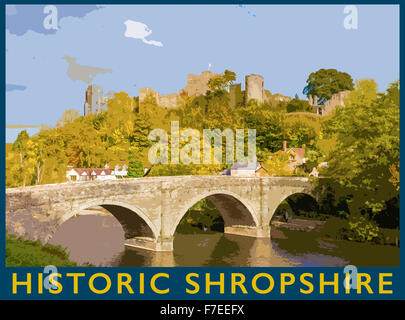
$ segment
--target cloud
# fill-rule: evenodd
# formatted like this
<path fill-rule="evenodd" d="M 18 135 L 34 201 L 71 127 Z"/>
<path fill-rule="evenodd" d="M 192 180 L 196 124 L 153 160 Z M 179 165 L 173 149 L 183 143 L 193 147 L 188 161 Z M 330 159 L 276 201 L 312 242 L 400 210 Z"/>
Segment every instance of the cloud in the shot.
<path fill-rule="evenodd" d="M 76 58 L 74 57 L 67 56 L 65 55 L 62 59 L 66 60 L 68 63 L 68 69 L 66 74 L 67 74 L 70 79 L 74 81 L 79 80 L 80 80 L 86 83 L 90 83 L 94 78 L 96 75 L 101 74 L 108 73 L 112 73 L 112 69 L 106 69 L 97 67 L 82 65 L 76 63 Z"/>
<path fill-rule="evenodd" d="M 140 22 L 135 21 L 131 20 L 127 20 L 127 21 L 123 23 L 126 25 L 126 31 L 124 35 L 129 38 L 139 39 L 141 40 L 146 44 L 162 47 L 163 46 L 162 42 L 153 40 L 148 40 L 144 38 L 148 37 L 152 32 L 153 31 L 149 29 L 147 25 Z"/>
<path fill-rule="evenodd" d="M 43 21 L 48 14 L 44 13 L 45 5 L 6 5 L 6 29 L 10 31 L 11 34 L 19 35 L 20 36 L 25 34 L 29 30 L 44 34 L 54 34 L 58 31 L 54 29 L 45 29 L 43 25 Z M 92 11 L 100 9 L 102 6 L 92 5 L 56 5 L 57 11 L 58 25 L 60 20 L 66 17 L 73 17 L 82 18 Z"/>
<path fill-rule="evenodd" d="M 9 84 L 8 82 L 6 85 L 6 92 L 13 91 L 24 91 L 27 87 L 23 85 Z"/>

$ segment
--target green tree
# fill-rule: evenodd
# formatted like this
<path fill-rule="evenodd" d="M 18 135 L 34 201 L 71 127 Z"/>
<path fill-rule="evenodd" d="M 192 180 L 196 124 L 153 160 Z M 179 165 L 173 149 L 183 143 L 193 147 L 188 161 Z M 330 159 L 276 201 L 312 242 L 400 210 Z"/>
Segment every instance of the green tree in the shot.
<path fill-rule="evenodd" d="M 319 98 L 318 103 L 322 104 L 331 98 L 333 94 L 346 90 L 352 90 L 354 86 L 353 81 L 350 75 L 344 72 L 341 72 L 335 69 L 321 69 L 317 71 L 310 74 L 307 80 L 307 85 L 303 90 L 303 94 L 308 95 L 316 96 Z"/>
<path fill-rule="evenodd" d="M 215 92 L 218 91 L 224 91 L 229 89 L 229 88 L 233 83 L 236 79 L 236 74 L 233 72 L 229 70 L 225 70 L 223 74 L 221 75 L 216 75 L 209 80 L 208 82 L 208 86 L 210 90 Z"/>
<path fill-rule="evenodd" d="M 28 181 L 30 174 L 31 176 L 30 168 L 28 162 L 28 142 L 31 140 L 26 130 L 24 130 L 19 133 L 17 138 L 13 144 L 12 150 L 18 154 L 18 168 L 15 173 L 15 177 L 24 187 Z"/>
<path fill-rule="evenodd" d="M 286 109 L 288 113 L 293 112 L 315 112 L 314 107 L 311 106 L 308 101 L 304 100 L 300 100 L 297 95 L 296 97 L 287 103 L 287 105 Z"/>
<path fill-rule="evenodd" d="M 130 162 L 129 163 L 127 172 L 127 176 L 128 178 L 135 177 L 142 177 L 144 174 L 144 169 L 142 163 L 135 158 L 137 157 L 132 157 Z"/>
<path fill-rule="evenodd" d="M 335 116 L 331 120 L 326 122 L 326 128 L 330 124 L 327 134 L 335 136 L 337 140 L 334 150 L 330 152 L 327 168 L 325 174 L 329 175 L 335 183 L 333 187 L 337 193 L 346 197 L 349 201 L 351 213 L 368 212 L 373 216 L 385 209 L 387 201 L 399 196 L 396 186 L 399 182 L 392 183 L 392 165 L 399 164 L 399 81 L 391 84 L 387 92 L 374 99 L 367 99 L 361 95 L 362 86 L 357 87 L 354 94 L 346 100 L 346 107 L 337 109 Z"/>
<path fill-rule="evenodd" d="M 355 90 L 351 91 L 348 98 L 350 102 L 350 103 L 359 105 L 364 104 L 370 104 L 375 100 L 377 99 L 378 95 L 378 87 L 376 82 L 372 79 L 361 79 L 355 81 Z"/>

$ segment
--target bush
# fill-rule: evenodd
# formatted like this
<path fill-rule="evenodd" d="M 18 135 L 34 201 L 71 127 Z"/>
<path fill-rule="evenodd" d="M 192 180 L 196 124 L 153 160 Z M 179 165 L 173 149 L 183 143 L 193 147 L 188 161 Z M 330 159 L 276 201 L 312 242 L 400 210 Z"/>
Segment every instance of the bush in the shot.
<path fill-rule="evenodd" d="M 304 100 L 300 100 L 297 96 L 289 102 L 288 103 L 286 107 L 288 113 L 293 112 L 314 112 L 314 108 L 310 105 L 308 101 Z"/>
<path fill-rule="evenodd" d="M 380 243 L 383 239 L 382 233 L 376 223 L 367 219 L 365 216 L 356 216 L 349 219 L 348 224 L 348 228 L 342 228 L 341 233 L 342 238 L 352 241 L 363 242 L 373 242 Z"/>

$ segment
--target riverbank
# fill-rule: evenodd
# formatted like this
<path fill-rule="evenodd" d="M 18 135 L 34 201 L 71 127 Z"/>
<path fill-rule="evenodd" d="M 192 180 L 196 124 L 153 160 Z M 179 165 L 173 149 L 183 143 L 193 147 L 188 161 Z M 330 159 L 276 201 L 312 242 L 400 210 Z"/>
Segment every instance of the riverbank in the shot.
<path fill-rule="evenodd" d="M 44 267 L 48 265 L 53 265 L 59 267 L 74 267 L 79 265 L 69 259 L 69 256 L 63 248 L 59 246 L 55 246 L 48 244 L 43 245 L 39 240 L 37 241 L 25 240 L 21 238 L 18 238 L 12 235 L 6 235 L 6 267 Z"/>
<path fill-rule="evenodd" d="M 287 229 L 291 230 L 308 232 L 315 231 L 320 231 L 324 226 L 326 222 L 327 221 L 305 219 L 295 218 L 288 221 L 289 222 L 282 221 L 280 216 L 278 216 L 273 218 L 271 225 L 279 229 Z"/>
<path fill-rule="evenodd" d="M 369 267 L 399 267 L 399 248 L 395 246 L 395 230 L 384 230 L 385 237 L 388 237 L 387 244 L 379 244 L 371 242 L 358 242 L 339 239 L 340 230 L 344 224 L 340 219 L 332 218 L 326 221 L 298 219 L 292 219 L 288 222 L 284 222 L 276 219 L 272 223 L 271 238 L 278 246 L 279 250 L 284 250 L 297 256 L 303 256 L 317 252 L 325 257 L 329 256 L 338 257 L 356 266 Z"/>

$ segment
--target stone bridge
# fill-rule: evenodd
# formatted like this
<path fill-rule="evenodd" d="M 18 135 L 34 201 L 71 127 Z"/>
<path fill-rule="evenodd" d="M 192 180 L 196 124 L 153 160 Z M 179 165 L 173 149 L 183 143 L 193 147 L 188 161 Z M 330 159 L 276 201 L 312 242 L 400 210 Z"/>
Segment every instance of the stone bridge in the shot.
<path fill-rule="evenodd" d="M 246 236 L 270 238 L 270 221 L 280 203 L 289 196 L 296 193 L 303 193 L 313 196 L 313 184 L 311 178 L 291 177 L 242 177 L 220 176 L 176 176 L 174 177 L 157 177 L 137 178 L 107 181 L 76 182 L 6 189 L 6 227 L 9 233 L 32 239 L 39 239 L 44 243 L 48 242 L 61 225 L 70 218 L 79 214 L 84 209 L 96 206 L 100 206 L 108 210 L 122 225 L 125 232 L 126 244 L 156 251 L 172 251 L 174 234 L 180 221 L 189 209 L 199 200 L 207 198 L 214 204 L 221 214 L 225 223 L 224 232 Z"/>

